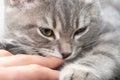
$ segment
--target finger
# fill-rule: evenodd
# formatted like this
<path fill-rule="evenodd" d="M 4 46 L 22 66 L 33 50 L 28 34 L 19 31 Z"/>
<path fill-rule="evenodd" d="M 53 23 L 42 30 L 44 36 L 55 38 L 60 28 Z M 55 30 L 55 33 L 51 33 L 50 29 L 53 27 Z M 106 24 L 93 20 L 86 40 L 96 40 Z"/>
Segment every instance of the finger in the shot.
<path fill-rule="evenodd" d="M 14 67 L 0 68 L 0 80 L 58 80 L 59 75 L 59 71 L 54 70 L 44 67 L 36 65 L 27 65 L 29 66 L 24 66 Z M 7 74 L 10 73 L 9 75 Z"/>
<path fill-rule="evenodd" d="M 61 65 L 62 63 L 63 65 L 63 60 L 53 57 L 44 57 L 40 56 L 28 55 L 16 55 L 16 56 L 2 57 L 0 59 L 0 66 L 8 67 L 9 66 L 19 66 L 32 64 L 36 64 L 47 67 L 51 68 L 55 68 Z"/>
<path fill-rule="evenodd" d="M 0 57 L 11 56 L 13 55 L 9 52 L 5 50 L 0 50 Z"/>

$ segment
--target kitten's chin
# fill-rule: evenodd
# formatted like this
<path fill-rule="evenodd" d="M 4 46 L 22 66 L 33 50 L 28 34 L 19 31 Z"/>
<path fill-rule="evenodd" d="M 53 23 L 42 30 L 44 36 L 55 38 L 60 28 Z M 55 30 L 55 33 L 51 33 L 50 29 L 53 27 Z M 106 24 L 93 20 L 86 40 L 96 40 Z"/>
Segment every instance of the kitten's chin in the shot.
<path fill-rule="evenodd" d="M 69 56 L 66 58 L 64 58 L 62 54 L 57 51 L 53 50 L 55 51 L 48 49 L 42 48 L 41 47 L 40 52 L 43 56 L 51 56 L 55 57 L 66 60 L 66 61 L 74 59 L 78 56 L 78 53 L 76 53 L 82 51 L 80 50 L 82 49 L 78 49 L 77 52 L 76 51 L 72 51 L 74 52 Z"/>

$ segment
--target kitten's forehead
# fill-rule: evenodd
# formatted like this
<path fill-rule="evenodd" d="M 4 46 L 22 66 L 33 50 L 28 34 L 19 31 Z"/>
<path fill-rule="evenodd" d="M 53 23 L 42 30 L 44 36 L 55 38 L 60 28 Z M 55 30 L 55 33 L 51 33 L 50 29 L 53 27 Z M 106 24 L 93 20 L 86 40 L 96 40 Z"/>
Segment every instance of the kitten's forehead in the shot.
<path fill-rule="evenodd" d="M 44 16 L 45 19 L 44 19 L 47 24 L 50 25 L 47 27 L 54 28 L 59 27 L 59 29 L 61 29 L 66 32 L 66 29 L 67 31 L 71 29 L 72 30 L 77 28 L 79 24 L 80 19 L 78 18 L 80 18 L 82 9 L 85 8 L 86 4 L 89 4 L 93 2 L 93 0 L 50 0 L 51 2 L 47 6 L 43 16 Z M 55 25 L 57 24 L 59 23 L 59 25 Z"/>
<path fill-rule="evenodd" d="M 19 16 L 14 18 L 16 20 L 13 20 L 17 23 L 16 21 L 20 21 L 18 22 L 23 24 L 26 25 L 33 23 L 31 24 L 37 24 L 38 26 L 47 27 L 51 29 L 57 28 L 58 31 L 62 30 L 62 32 L 73 32 L 70 30 L 73 30 L 77 28 L 78 28 L 79 25 L 83 25 L 79 23 L 82 21 L 84 21 L 84 19 L 81 19 L 85 17 L 81 17 L 81 15 L 83 16 L 84 13 L 82 14 L 81 13 L 83 9 L 84 9 L 86 5 L 91 3 L 95 0 L 34 0 L 33 4 L 30 3 L 32 7 L 33 6 L 35 7 L 28 8 L 24 12 L 24 9 L 20 9 L 23 11 L 18 11 L 17 15 L 12 13 L 10 16 Z M 26 4 L 27 6 L 27 3 Z M 17 18 L 19 19 L 16 19 Z"/>

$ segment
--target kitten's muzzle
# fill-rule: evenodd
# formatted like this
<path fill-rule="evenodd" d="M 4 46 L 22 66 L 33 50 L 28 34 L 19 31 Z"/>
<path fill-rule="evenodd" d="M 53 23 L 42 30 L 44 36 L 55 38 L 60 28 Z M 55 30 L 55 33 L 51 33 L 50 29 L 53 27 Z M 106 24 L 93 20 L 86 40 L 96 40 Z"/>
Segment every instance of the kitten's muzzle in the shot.
<path fill-rule="evenodd" d="M 68 58 L 71 54 L 72 53 L 62 53 L 62 58 L 64 59 Z"/>

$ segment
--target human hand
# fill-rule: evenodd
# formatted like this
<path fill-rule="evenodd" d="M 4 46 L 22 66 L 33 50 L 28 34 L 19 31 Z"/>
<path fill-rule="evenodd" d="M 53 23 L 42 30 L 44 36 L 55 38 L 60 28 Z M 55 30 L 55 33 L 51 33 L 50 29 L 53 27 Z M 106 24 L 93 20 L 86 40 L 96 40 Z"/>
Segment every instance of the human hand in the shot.
<path fill-rule="evenodd" d="M 0 50 L 0 80 L 58 80 L 59 75 L 59 71 L 53 70 L 55 68 L 61 65 L 62 63 L 63 65 L 63 61 L 57 58 L 53 57 L 44 57 L 40 56 L 28 55 L 12 55 L 11 53 L 4 50 Z"/>

